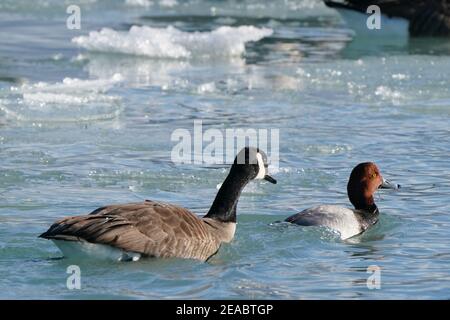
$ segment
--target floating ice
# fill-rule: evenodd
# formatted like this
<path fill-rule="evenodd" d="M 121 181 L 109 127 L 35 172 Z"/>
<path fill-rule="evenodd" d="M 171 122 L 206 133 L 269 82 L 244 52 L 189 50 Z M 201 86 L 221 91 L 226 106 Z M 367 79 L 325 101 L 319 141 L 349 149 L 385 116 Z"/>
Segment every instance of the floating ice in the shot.
<path fill-rule="evenodd" d="M 399 80 L 405 80 L 409 78 L 409 76 L 405 74 L 399 73 L 398 74 L 394 74 L 392 75 L 392 79 Z"/>
<path fill-rule="evenodd" d="M 208 93 L 212 93 L 216 91 L 216 87 L 214 82 L 208 82 L 210 83 L 205 83 L 198 86 L 197 91 L 197 93 L 202 94 Z"/>
<path fill-rule="evenodd" d="M 120 74 L 116 74 L 108 79 L 85 80 L 79 79 L 66 78 L 60 83 L 52 83 L 40 82 L 32 84 L 26 84 L 16 87 L 11 87 L 9 93 L 5 99 L 0 100 L 0 113 L 2 112 L 9 118 L 18 121 L 47 122 L 57 122 L 90 121 L 115 118 L 120 111 L 119 101 L 119 97 L 109 95 L 105 93 L 117 83 L 123 80 Z"/>
<path fill-rule="evenodd" d="M 191 67 L 190 61 L 180 60 L 171 60 L 149 59 L 141 57 L 133 57 L 121 55 L 110 55 L 86 54 L 86 60 L 85 69 L 89 74 L 91 78 L 110 78 L 117 73 L 122 76 L 128 87 L 153 86 L 170 89 L 175 88 L 178 90 L 184 89 L 188 83 L 188 79 L 183 76 Z"/>
<path fill-rule="evenodd" d="M 22 93 L 31 93 L 54 92 L 61 93 L 68 92 L 73 94 L 80 91 L 84 92 L 88 91 L 93 92 L 105 92 L 122 80 L 122 76 L 119 74 L 114 74 L 112 77 L 104 79 L 88 79 L 86 80 L 74 78 L 64 78 L 62 83 L 57 83 L 51 84 L 44 82 L 40 82 L 33 84 L 25 84 L 19 87 L 12 87 L 10 91 L 16 91 Z"/>
<path fill-rule="evenodd" d="M 179 4 L 178 3 L 176 0 L 160 0 L 159 5 L 163 7 L 168 7 L 170 8 L 175 6 Z"/>
<path fill-rule="evenodd" d="M 185 32 L 177 29 L 172 26 L 165 28 L 154 28 L 146 26 L 134 26 L 127 32 L 117 31 L 107 28 L 97 31 L 90 32 L 88 36 L 80 36 L 71 40 L 75 43 L 86 50 L 114 53 L 119 53 L 146 56 L 156 58 L 184 59 L 188 58 L 233 57 L 240 56 L 245 53 L 245 42 L 257 41 L 272 34 L 273 30 L 266 28 L 257 28 L 253 26 L 243 26 L 235 27 L 223 26 L 210 32 Z"/>
<path fill-rule="evenodd" d="M 392 89 L 386 86 L 378 86 L 375 91 L 375 95 L 378 96 L 379 96 L 383 99 L 388 100 L 398 101 L 396 100 L 403 98 L 403 95 L 399 92 Z"/>
<path fill-rule="evenodd" d="M 312 154 L 320 154 L 331 155 L 336 154 L 345 153 L 352 150 L 352 146 L 348 145 L 320 145 L 314 144 L 316 145 L 309 145 L 305 147 L 305 151 L 306 151 Z"/>
<path fill-rule="evenodd" d="M 149 7 L 154 5 L 154 3 L 152 1 L 148 0 L 126 0 L 125 3 L 125 4 L 130 6 L 145 7 Z"/>

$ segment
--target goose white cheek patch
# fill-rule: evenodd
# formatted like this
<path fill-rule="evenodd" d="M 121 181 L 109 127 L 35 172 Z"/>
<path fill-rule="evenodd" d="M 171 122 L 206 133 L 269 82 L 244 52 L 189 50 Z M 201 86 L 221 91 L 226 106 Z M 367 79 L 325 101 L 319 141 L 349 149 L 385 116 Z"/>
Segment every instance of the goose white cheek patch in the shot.
<path fill-rule="evenodd" d="M 255 179 L 264 179 L 264 178 L 266 174 L 266 170 L 265 168 L 263 159 L 261 154 L 259 153 L 256 154 L 256 155 L 258 163 L 259 170 L 257 176 L 256 175 Z"/>

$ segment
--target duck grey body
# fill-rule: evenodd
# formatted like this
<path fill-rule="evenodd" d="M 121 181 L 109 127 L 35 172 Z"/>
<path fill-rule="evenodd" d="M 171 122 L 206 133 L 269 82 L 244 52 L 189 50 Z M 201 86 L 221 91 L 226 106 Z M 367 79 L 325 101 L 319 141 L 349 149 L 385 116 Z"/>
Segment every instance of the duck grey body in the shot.
<path fill-rule="evenodd" d="M 348 239 L 365 231 L 378 222 L 379 215 L 379 211 L 374 201 L 374 193 L 380 188 L 398 189 L 401 186 L 390 183 L 383 178 L 377 166 L 373 163 L 368 162 L 358 164 L 352 171 L 347 186 L 347 191 L 350 202 L 354 205 L 354 209 L 347 208 L 335 205 L 322 205 L 304 210 L 287 218 L 285 221 L 304 226 L 324 226 L 330 228 L 339 232 L 342 239 Z"/>
<path fill-rule="evenodd" d="M 370 227 L 378 222 L 379 213 L 377 208 L 374 212 L 369 212 L 351 209 L 334 205 L 323 205 L 307 209 L 288 218 L 284 221 L 304 226 L 324 226 L 334 230 L 339 231 L 342 239 L 346 239 L 362 233 Z"/>
<path fill-rule="evenodd" d="M 131 259 L 140 256 L 163 258 L 173 257 L 206 260 L 218 251 L 222 243 L 229 242 L 233 239 L 236 227 L 236 209 L 238 200 L 242 190 L 249 181 L 256 178 L 268 180 L 275 183 L 276 181 L 267 175 L 266 155 L 261 151 L 254 148 L 245 148 L 239 153 L 217 195 L 207 215 L 202 218 L 179 206 L 148 200 L 144 202 L 118 205 L 112 205 L 99 208 L 87 215 L 70 217 L 57 221 L 44 233 L 40 237 L 53 240 L 66 256 L 73 253 L 71 244 L 76 244 L 88 249 L 93 244 L 102 245 L 119 251 L 118 260 L 125 256 Z M 244 152 L 243 163 L 238 161 L 239 157 Z"/>

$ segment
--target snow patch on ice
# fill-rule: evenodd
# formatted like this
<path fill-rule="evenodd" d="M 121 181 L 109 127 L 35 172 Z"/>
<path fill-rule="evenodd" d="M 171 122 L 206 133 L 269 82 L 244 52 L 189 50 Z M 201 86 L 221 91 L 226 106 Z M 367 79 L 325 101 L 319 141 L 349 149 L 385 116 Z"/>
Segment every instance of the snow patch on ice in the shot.
<path fill-rule="evenodd" d="M 80 36 L 72 39 L 72 41 L 82 48 L 93 51 L 139 55 L 155 58 L 184 59 L 195 58 L 228 57 L 242 56 L 245 52 L 245 43 L 252 41 L 258 41 L 265 37 L 269 36 L 273 33 L 273 29 L 263 28 L 259 28 L 252 26 L 243 26 L 235 27 L 223 26 L 209 32 L 184 32 L 172 26 L 165 28 L 154 28 L 146 26 L 132 26 L 128 32 L 116 31 L 109 28 L 104 28 L 99 31 L 91 31 L 88 36 Z"/>

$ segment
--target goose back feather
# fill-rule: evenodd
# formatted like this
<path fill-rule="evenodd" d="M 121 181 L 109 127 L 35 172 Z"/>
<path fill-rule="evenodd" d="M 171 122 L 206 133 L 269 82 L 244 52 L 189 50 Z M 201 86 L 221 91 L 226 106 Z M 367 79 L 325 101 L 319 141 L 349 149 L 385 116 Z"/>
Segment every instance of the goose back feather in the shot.
<path fill-rule="evenodd" d="M 134 252 L 150 257 L 159 257 L 163 258 L 174 257 L 199 259 L 206 260 L 217 252 L 222 242 L 229 242 L 234 237 L 235 223 L 220 222 L 212 219 L 200 218 L 184 208 L 169 204 L 147 200 L 142 203 L 136 203 L 106 206 L 95 210 L 88 215 L 69 217 L 58 221 L 51 226 L 47 232 L 43 233 L 40 237 L 53 240 L 77 241 L 94 243 L 107 245 L 121 249 L 127 252 Z"/>

